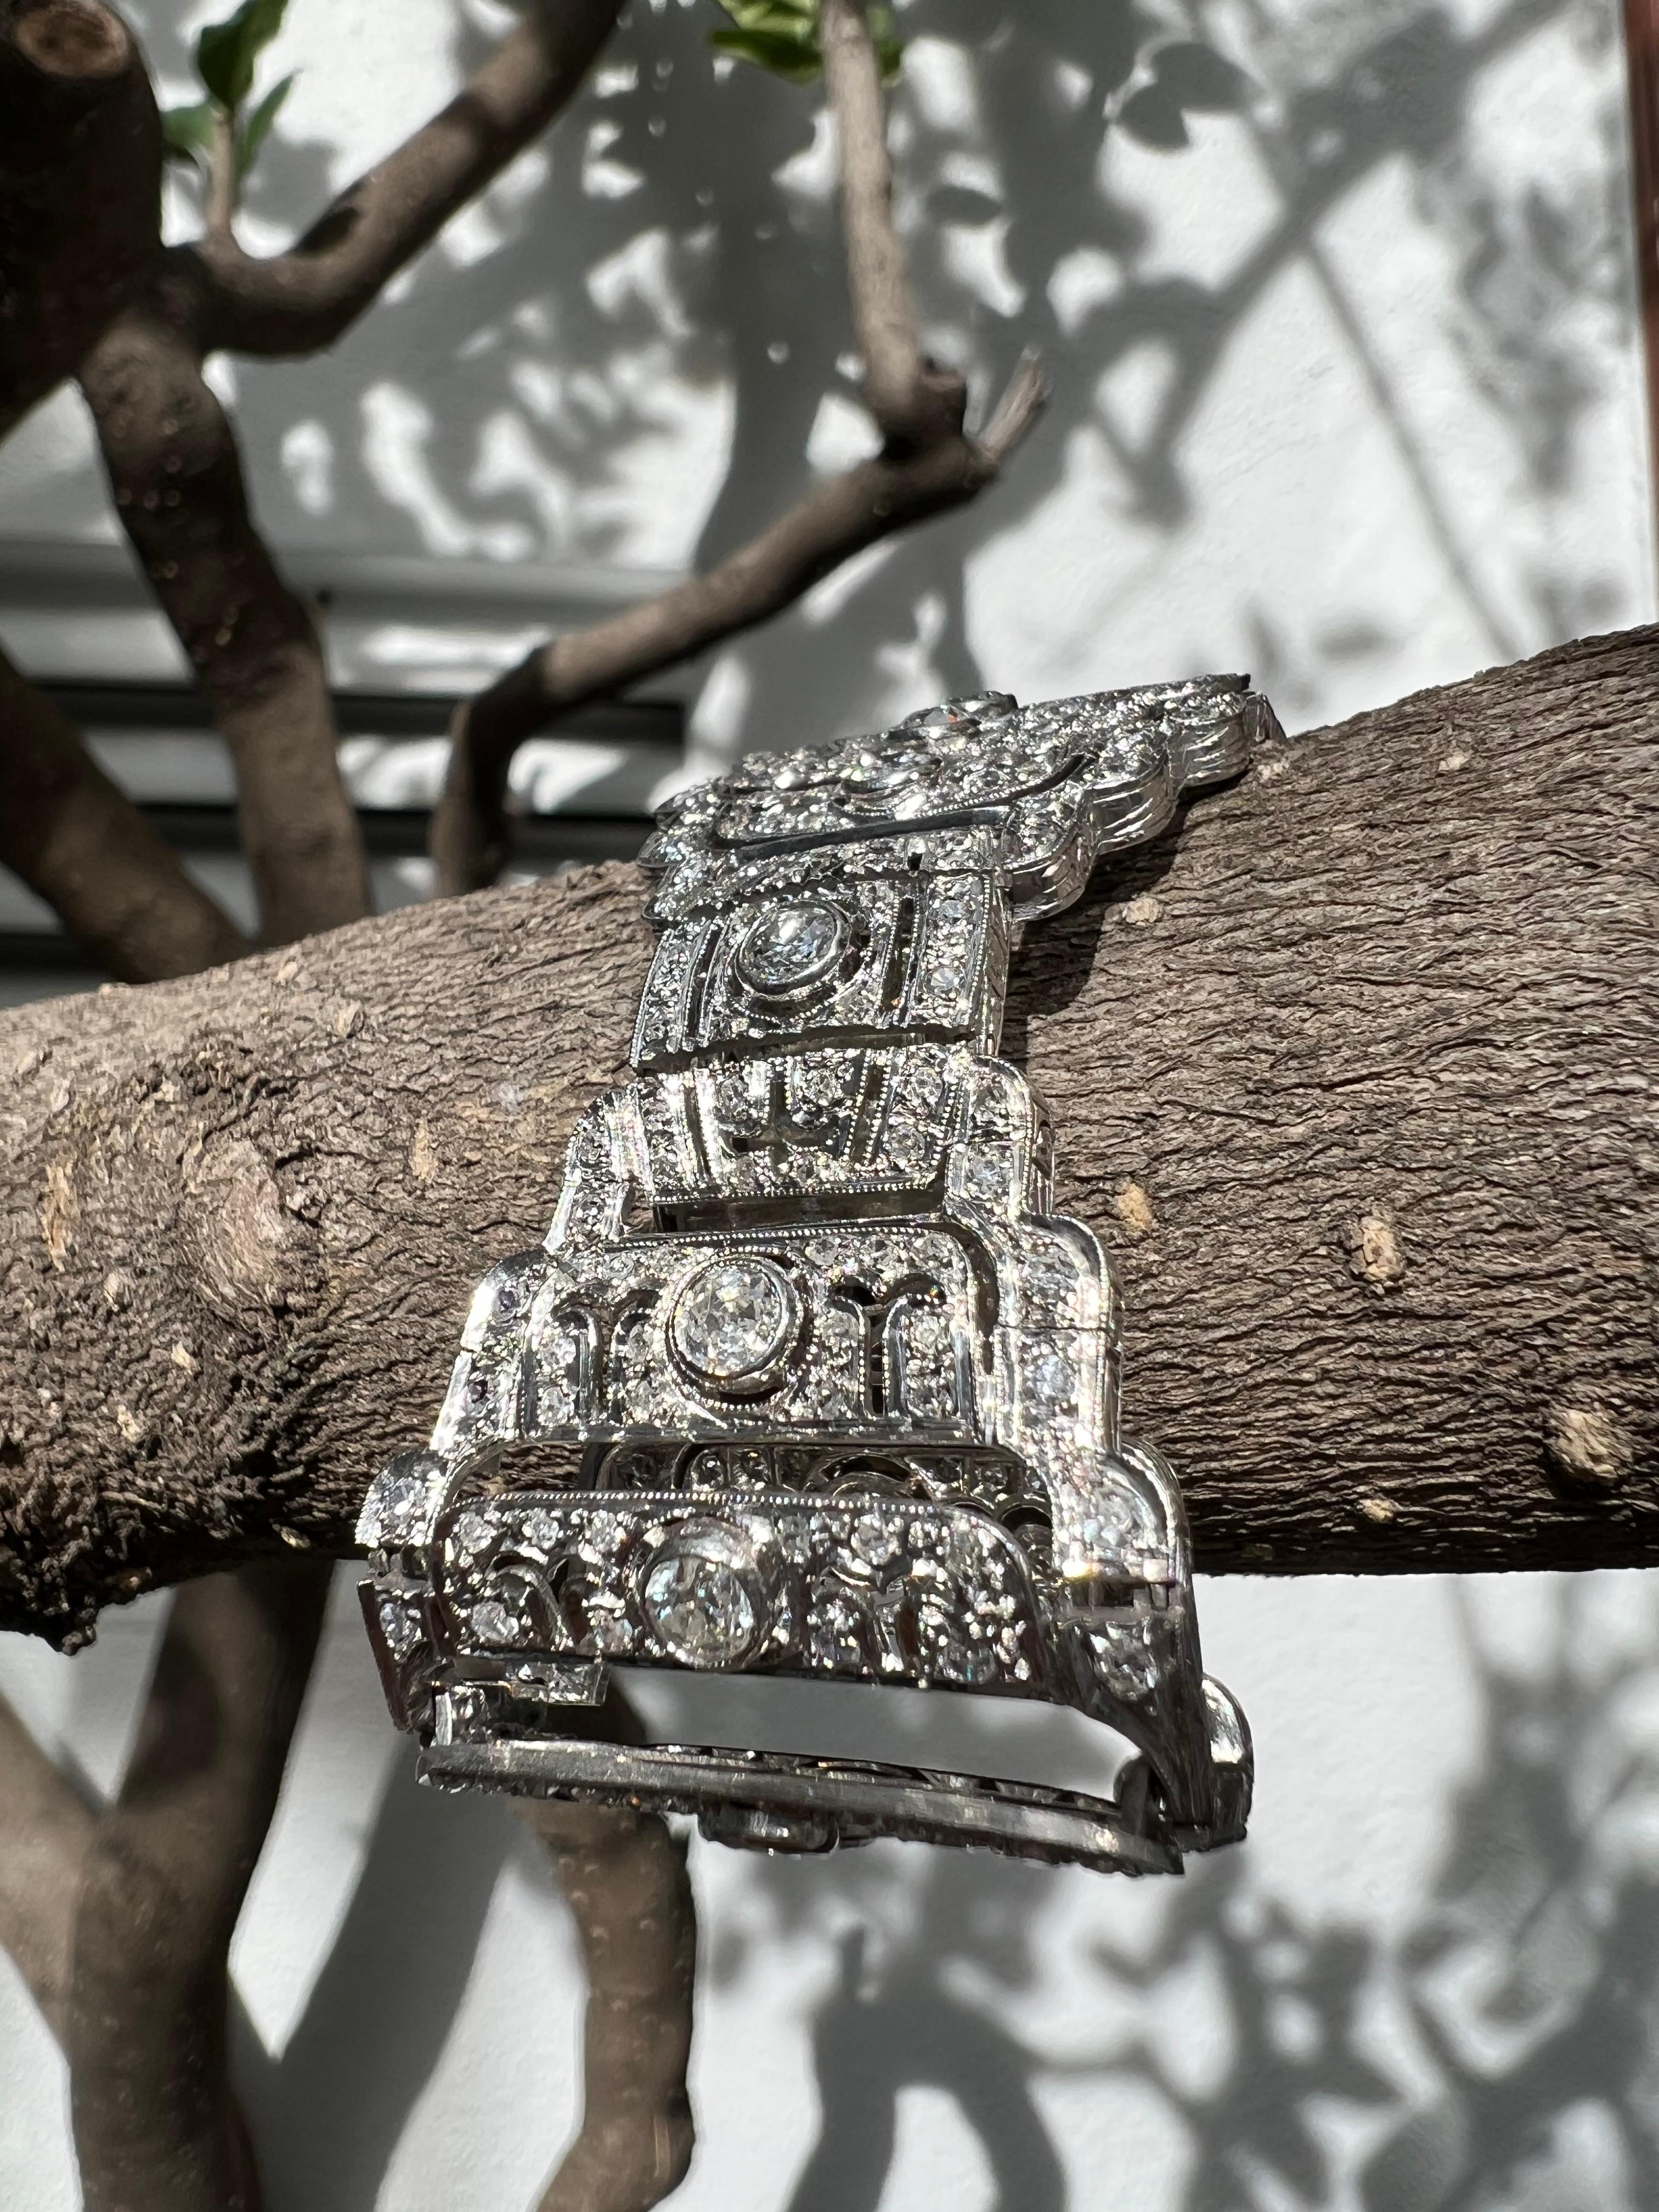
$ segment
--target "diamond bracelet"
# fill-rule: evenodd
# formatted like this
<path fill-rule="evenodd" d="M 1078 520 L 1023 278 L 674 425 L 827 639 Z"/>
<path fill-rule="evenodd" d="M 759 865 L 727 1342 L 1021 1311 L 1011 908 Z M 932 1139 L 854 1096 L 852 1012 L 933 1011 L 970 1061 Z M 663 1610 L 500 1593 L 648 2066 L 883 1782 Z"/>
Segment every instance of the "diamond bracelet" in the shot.
<path fill-rule="evenodd" d="M 428 1781 L 687 1814 L 723 1843 L 799 1852 L 894 1835 L 1133 1873 L 1180 1870 L 1182 1855 L 1243 1836 L 1254 1765 L 1239 1706 L 1202 1668 L 1181 1494 L 1164 1459 L 1118 1431 L 1119 1302 L 1105 1254 L 1086 1225 L 1052 1212 L 1049 1117 L 1020 1071 L 996 1056 L 1010 958 L 1023 925 L 1073 902 L 1099 857 L 1156 836 L 1186 793 L 1238 775 L 1273 712 L 1241 678 L 1215 678 L 1019 707 L 1004 693 L 953 700 L 835 750 L 763 754 L 669 802 L 644 850 L 658 939 L 632 1038 L 635 1080 L 590 1106 L 571 1137 L 558 1207 L 544 1243 L 496 1267 L 477 1289 L 430 1444 L 393 1459 L 369 1491 L 357 1534 L 371 1561 L 362 1606 L 393 1720 L 418 1736 Z M 1106 1796 L 988 1777 L 775 1751 L 613 1741 L 598 1722 L 616 1665 L 949 1690 L 1071 1707 L 1103 1723 L 1130 1747 Z"/>

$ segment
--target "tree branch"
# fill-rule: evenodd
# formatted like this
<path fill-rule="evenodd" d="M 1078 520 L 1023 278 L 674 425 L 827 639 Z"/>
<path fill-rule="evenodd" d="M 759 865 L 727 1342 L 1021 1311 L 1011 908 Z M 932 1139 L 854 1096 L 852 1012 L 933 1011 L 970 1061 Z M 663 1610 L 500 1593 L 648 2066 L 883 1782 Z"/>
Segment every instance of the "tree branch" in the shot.
<path fill-rule="evenodd" d="M 71 1783 L 58 1771 L 8 1704 L 0 1698 L 0 1770 L 6 1780 L 0 1796 L 0 1945 L 11 1955 L 43 2016 L 61 2041 L 64 2031 L 70 1976 L 76 1897 L 97 1817 Z"/>
<path fill-rule="evenodd" d="M 961 431 L 966 390 L 961 377 L 924 361 L 904 256 L 892 219 L 892 174 L 879 64 L 861 0 L 821 0 L 819 21 L 826 98 L 835 124 L 845 252 L 854 325 L 864 363 L 862 398 L 890 447 L 903 451 Z"/>
<path fill-rule="evenodd" d="M 505 802 L 512 758 L 523 740 L 580 705 L 613 694 L 766 621 L 867 545 L 971 500 L 989 484 L 1039 411 L 1045 394 L 1034 356 L 1025 356 L 979 441 L 964 434 L 965 386 L 961 377 L 922 361 L 900 244 L 890 217 L 891 179 L 878 66 L 860 0 L 824 0 L 820 21 L 827 92 L 837 125 L 848 270 L 855 325 L 866 359 L 864 397 L 884 438 L 883 454 L 819 485 L 714 569 L 603 623 L 539 647 L 456 713 L 447 780 L 433 818 L 430 843 L 441 892 L 474 890 L 495 881 L 506 859 L 510 829 Z"/>
<path fill-rule="evenodd" d="M 578 1930 L 588 1988 L 584 2039 L 584 2109 L 579 2130 L 539 2203 L 538 2212 L 647 2212 L 678 2185 L 689 2166 L 695 2135 L 686 2081 L 692 2027 L 696 1923 L 684 1848 L 660 1818 L 610 1808 L 516 1799 L 514 1808 L 544 1844 Z M 645 1739 L 638 1717 L 613 1688 L 599 1726 L 610 1739 L 636 1744 Z"/>
<path fill-rule="evenodd" d="M 603 622 L 542 645 L 459 711 L 444 792 L 434 816 L 431 841 L 441 890 L 451 892 L 481 888 L 498 874 L 507 851 L 506 791 L 512 759 L 519 744 L 556 716 L 640 681 L 767 620 L 863 547 L 972 499 L 997 473 L 994 459 L 966 438 L 956 437 L 900 459 L 872 459 L 821 484 L 757 537 L 709 571 Z"/>
<path fill-rule="evenodd" d="M 618 0 L 532 0 L 524 17 L 443 111 L 340 195 L 288 252 L 264 259 L 246 255 L 226 230 L 180 251 L 208 279 L 200 339 L 205 351 L 224 349 L 264 356 L 311 353 L 330 346 L 379 295 L 391 278 L 550 122 L 575 92 L 615 22 Z"/>
<path fill-rule="evenodd" d="M 233 225 L 237 194 L 235 131 L 229 112 L 216 102 L 211 117 L 204 205 L 204 218 L 206 238 L 218 247 L 234 244 Z"/>
<path fill-rule="evenodd" d="M 1202 1569 L 1294 1571 L 1632 1564 L 1659 1559 L 1659 1381 L 1650 1356 L 1655 1194 L 1641 1073 L 1656 1063 L 1650 960 L 1659 633 L 1638 631 L 1560 650 L 1290 744 L 1062 917 L 1030 931 L 1015 970 L 1005 1044 L 1055 1105 L 1063 1205 L 1112 1245 L 1127 1294 L 1127 1419 L 1172 1454 L 1185 1481 Z M 473 1281 L 502 1254 L 542 1236 L 576 1113 L 621 1071 L 649 947 L 637 872 L 619 866 L 401 913 L 211 976 L 17 1010 L 0 1024 L 11 1142 L 0 1173 L 1 1624 L 73 1641 L 108 1600 L 300 1540 L 344 1550 L 374 1468 L 429 1429 Z"/>
<path fill-rule="evenodd" d="M 82 366 L 81 382 L 92 408 L 118 511 L 157 598 L 176 631 L 236 763 L 241 842 L 259 895 L 264 939 L 277 943 L 357 918 L 368 910 L 368 879 L 362 835 L 338 768 L 333 712 L 320 648 L 309 611 L 283 580 L 250 517 L 236 438 L 224 410 L 204 381 L 188 331 L 192 301 L 171 278 L 113 321 Z"/>
<path fill-rule="evenodd" d="M 94 0 L 7 0 L 0 7 L 0 437 L 69 374 L 106 322 L 150 269 L 161 250 L 158 227 L 162 142 L 154 97 L 136 41 L 118 17 Z"/>
<path fill-rule="evenodd" d="M 255 2212 L 259 2198 L 250 2142 L 229 2085 L 226 2051 L 228 1946 L 272 1814 L 320 1629 L 329 1578 L 326 1561 L 272 1561 L 197 1581 L 176 1594 L 137 1742 L 118 1800 L 100 1817 L 86 1859 L 76 1914 L 72 1984 L 63 2040 L 70 2073 L 73 2121 L 85 2212 Z"/>
<path fill-rule="evenodd" d="M 227 1950 L 273 1809 L 323 1615 L 329 1560 L 264 1562 L 192 1583 L 175 1598 L 134 1755 L 117 1803 L 94 1821 L 2 1705 L 0 1748 L 12 1752 L 0 1866 L 0 1926 L 66 2049 L 83 2195 L 92 2212 L 252 2212 L 259 2197 L 253 2154 L 226 2071 Z M 240 254 L 229 231 L 229 145 L 220 130 L 202 260 L 183 255 L 82 365 L 119 511 L 236 757 L 243 836 L 270 937 L 283 939 L 366 913 L 368 890 L 360 836 L 340 781 L 322 659 L 307 613 L 283 584 L 251 522 L 233 431 L 199 374 L 209 317 L 200 273 L 207 263 L 276 281 L 266 315 L 289 349 L 308 309 L 310 344 L 324 344 L 568 96 L 611 21 L 615 6 L 588 6 L 516 33 L 444 117 L 344 198 L 296 252 L 262 269 Z M 546 2202 L 650 2205 L 683 2174 L 691 2135 L 684 2086 L 694 1926 L 683 1857 L 660 1821 L 576 1814 L 577 1832 L 550 1812 L 550 1842 L 591 1966 L 586 2119 Z M 58 908 L 125 975 L 167 974 L 195 963 L 189 942 L 164 945 L 116 891 L 135 877 L 189 882 L 46 702 L 6 670 L 0 708 L 9 703 L 34 805 L 15 829 L 21 854 Z M 101 1285 L 106 1310 L 130 1301 L 133 1275 L 114 1268 Z M 180 1340 L 168 1356 L 186 1372 L 196 1358 Z M 323 267 L 303 264 L 342 242 Z"/>
<path fill-rule="evenodd" d="M 0 765 L 5 781 L 5 804 L 0 807 L 0 859 L 55 908 L 67 928 L 111 974 L 125 981 L 149 981 L 185 974 L 235 959 L 247 950 L 246 942 L 213 900 L 193 883 L 172 850 L 90 757 L 71 722 L 0 653 Z"/>

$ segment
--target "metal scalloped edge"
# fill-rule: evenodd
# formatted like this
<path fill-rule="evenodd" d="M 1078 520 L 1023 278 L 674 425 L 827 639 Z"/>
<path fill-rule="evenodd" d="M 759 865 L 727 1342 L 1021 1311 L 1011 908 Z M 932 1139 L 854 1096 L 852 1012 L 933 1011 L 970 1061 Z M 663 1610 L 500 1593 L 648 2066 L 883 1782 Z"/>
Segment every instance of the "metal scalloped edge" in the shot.
<path fill-rule="evenodd" d="M 733 1806 L 775 1815 L 828 1818 L 842 1844 L 886 1837 L 993 1850 L 1006 1856 L 1135 1875 L 1182 1872 L 1182 1853 L 1166 1832 L 1137 1831 L 1113 1801 L 1040 1785 L 866 1762 L 678 1745 L 632 1747 L 562 1738 L 551 1741 L 525 1739 L 428 1746 L 420 1756 L 419 1778 L 441 1788 L 475 1787 L 696 1815 Z"/>
<path fill-rule="evenodd" d="M 1175 721 L 1170 732 L 1172 742 L 1179 744 L 1180 781 L 1183 791 L 1202 790 L 1229 781 L 1245 771 L 1261 743 L 1283 734 L 1271 706 L 1261 694 L 1248 689 L 1233 697 L 1233 710 L 1199 726 L 1183 718 Z"/>

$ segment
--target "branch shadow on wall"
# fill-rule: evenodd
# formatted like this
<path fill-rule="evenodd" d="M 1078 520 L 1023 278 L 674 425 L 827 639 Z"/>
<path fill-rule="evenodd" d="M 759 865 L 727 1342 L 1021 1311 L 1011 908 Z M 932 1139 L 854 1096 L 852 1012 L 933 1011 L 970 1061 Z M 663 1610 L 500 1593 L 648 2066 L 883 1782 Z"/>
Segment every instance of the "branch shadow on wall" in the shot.
<path fill-rule="evenodd" d="M 269 2212 L 358 2212 L 373 2204 L 410 2117 L 440 2057 L 467 1985 L 486 1913 L 507 1854 L 522 1839 L 505 1808 L 494 1799 L 454 1798 L 417 1786 L 410 1761 L 399 1758 L 392 1769 L 349 1907 L 303 2014 L 278 2058 L 267 2054 L 244 2019 L 236 2037 L 235 2074 L 256 2141 Z"/>
<path fill-rule="evenodd" d="M 1188 457 L 1194 421 L 1286 276 L 1310 279 L 1388 440 L 1451 592 L 1496 659 L 1517 652 L 1514 591 L 1499 592 L 1423 457 L 1391 369 L 1321 237 L 1348 194 L 1403 164 L 1421 221 L 1455 264 L 1456 346 L 1514 448 L 1518 484 L 1544 498 L 1570 477 L 1575 430 L 1595 396 L 1573 355 L 1575 315 L 1623 298 L 1623 213 L 1571 187 L 1494 173 L 1471 117 L 1490 72 L 1553 26 L 1594 29 L 1582 0 L 1505 0 L 1473 27 L 1414 0 L 1364 11 L 1296 14 L 1225 54 L 1224 20 L 1201 0 L 1158 17 L 1125 0 L 1083 9 L 1053 0 L 915 0 L 905 33 L 954 58 L 933 86 L 899 90 L 900 170 L 920 303 L 934 343 L 965 369 L 982 410 L 1026 343 L 1042 351 L 1055 389 L 1051 411 L 999 486 L 972 508 L 875 550 L 736 653 L 735 691 L 715 718 L 720 745 L 820 739 L 933 695 L 982 686 L 968 606 L 972 558 L 1072 486 L 1080 438 L 1110 455 L 1110 482 L 1081 525 L 1108 544 L 1126 531 L 1176 533 L 1209 496 Z M 707 562 L 732 549 L 808 486 L 857 415 L 838 234 L 811 94 L 712 60 L 703 9 L 640 7 L 568 117 L 332 350 L 305 362 L 240 363 L 238 406 L 263 521 L 276 544 L 316 540 L 516 562 Z M 1171 274 L 1190 258 L 1177 216 L 1161 220 L 1144 156 L 1180 165 L 1196 136 L 1218 128 L 1246 134 L 1267 185 L 1257 234 L 1212 276 Z M 1191 666 L 1210 665 L 1209 620 L 1253 624 L 1286 712 L 1318 694 L 1322 669 L 1395 642 L 1366 605 L 1313 638 L 1291 639 L 1251 603 L 1246 576 L 1237 605 L 1194 617 Z M 327 201 L 328 149 L 276 137 L 252 175 L 249 212 L 276 228 L 301 225 Z M 1540 558 L 1527 586 L 1547 627 L 1569 629 L 1607 610 Z M 149 43 L 171 73 L 187 69 L 178 23 L 158 14 Z M 458 9 L 453 58 L 471 67 L 489 43 Z M 695 449 L 675 501 L 660 499 L 664 456 Z M 1155 362 L 1153 382 L 1132 400 L 1115 372 Z M 1110 155 L 1119 141 L 1138 151 L 1133 187 Z M 1126 680 L 1185 669 L 1101 671 Z"/>

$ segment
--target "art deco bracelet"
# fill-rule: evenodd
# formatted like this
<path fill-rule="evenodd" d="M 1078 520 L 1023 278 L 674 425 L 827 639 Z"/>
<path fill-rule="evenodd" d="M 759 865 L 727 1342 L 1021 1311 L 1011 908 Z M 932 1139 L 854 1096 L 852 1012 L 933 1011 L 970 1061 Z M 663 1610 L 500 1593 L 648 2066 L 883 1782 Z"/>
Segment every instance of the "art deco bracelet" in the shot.
<path fill-rule="evenodd" d="M 369 1491 L 358 1533 L 372 1563 L 362 1597 L 393 1718 L 418 1735 L 428 1780 L 687 1813 L 723 1842 L 801 1851 L 891 1834 L 1133 1872 L 1179 1870 L 1182 1856 L 1243 1835 L 1253 1777 L 1248 1731 L 1232 1697 L 1202 1671 L 1181 1497 L 1166 1462 L 1118 1431 L 1119 1312 L 1108 1261 L 1085 1224 L 1052 1212 L 1049 1120 L 1024 1075 L 996 1054 L 1010 957 L 1023 925 L 1074 902 L 1097 860 L 1163 830 L 1182 793 L 1237 775 L 1272 711 L 1241 679 L 1224 678 L 1018 707 L 1000 693 L 952 701 L 836 750 L 760 755 L 665 806 L 645 852 L 659 939 L 633 1035 L 635 1082 L 599 1100 L 575 1127 L 556 1217 L 543 1245 L 500 1264 L 478 1288 L 430 1446 L 395 1458 Z M 1077 1708 L 1133 1747 L 1109 1796 L 944 1771 L 773 1752 L 609 1741 L 592 1723 L 613 1664 L 959 1690 Z"/>

